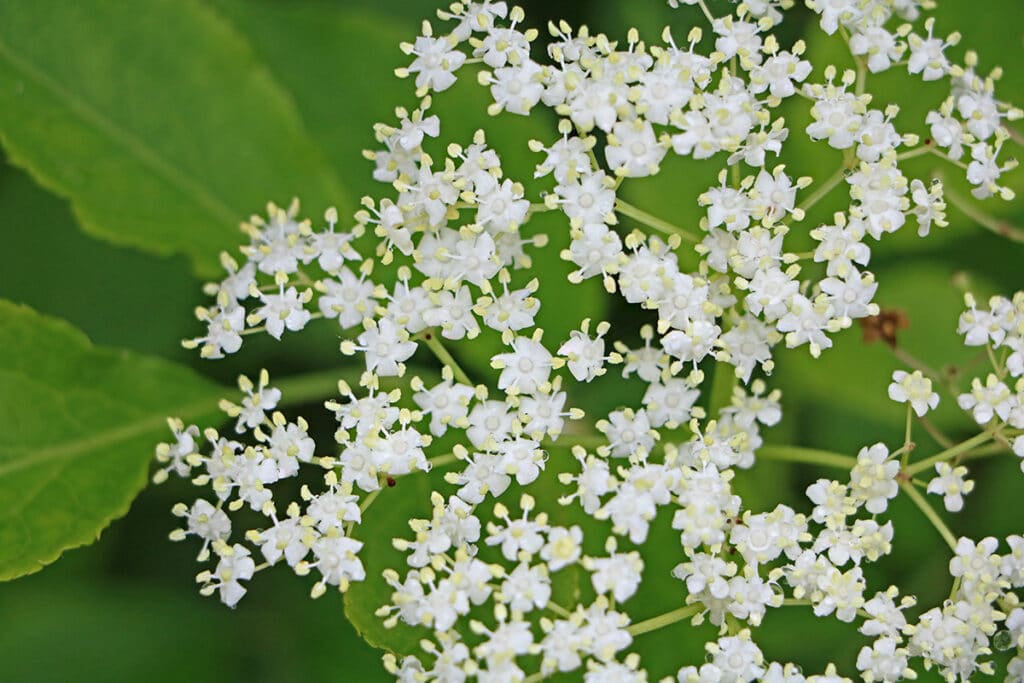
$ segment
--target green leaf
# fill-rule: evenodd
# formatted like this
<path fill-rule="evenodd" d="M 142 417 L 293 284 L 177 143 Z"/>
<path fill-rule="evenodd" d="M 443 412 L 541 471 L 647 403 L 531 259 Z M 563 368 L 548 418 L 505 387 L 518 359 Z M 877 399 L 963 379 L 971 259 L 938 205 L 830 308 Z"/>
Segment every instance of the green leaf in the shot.
<path fill-rule="evenodd" d="M 415 24 L 407 30 L 403 23 L 345 6 L 309 0 L 298 0 L 285 3 L 260 0 L 214 0 L 213 5 L 245 36 L 274 79 L 290 91 L 305 126 L 353 197 L 379 193 L 388 186 L 372 180 L 373 163 L 362 158 L 362 151 L 380 146 L 374 139 L 373 124 L 379 121 L 393 121 L 396 106 L 414 106 L 416 102 L 411 82 L 395 78 L 393 69 L 410 61 L 399 49 L 399 44 L 414 37 Z M 338 204 L 341 215 L 345 218 L 359 206 Z"/>
<path fill-rule="evenodd" d="M 30 309 L 0 300 L 0 420 L 4 426 L 0 441 L 0 539 L 0 581 L 34 572 L 57 559 L 64 550 L 91 543 L 110 521 L 126 513 L 132 499 L 145 484 L 154 444 L 167 433 L 166 416 L 173 415 L 192 421 L 215 416 L 220 388 L 179 365 L 139 355 L 94 347 L 84 335 L 63 321 L 42 316 Z"/>
<path fill-rule="evenodd" d="M 411 627 L 401 621 L 393 628 L 385 628 L 383 619 L 375 614 L 377 609 L 391 602 L 392 589 L 382 576 L 384 569 L 393 569 L 400 574 L 400 580 L 404 580 L 408 567 L 405 560 L 405 554 L 395 549 L 390 541 L 394 538 L 412 538 L 408 523 L 409 519 L 431 519 L 430 477 L 441 478 L 440 472 L 429 475 L 418 473 L 397 478 L 395 487 L 385 488 L 366 512 L 354 535 L 365 543 L 359 555 L 367 574 L 365 581 L 351 584 L 344 596 L 345 614 L 358 633 L 372 646 L 400 654 L 410 654 L 418 650 L 419 640 L 430 635 L 430 631 L 422 627 Z"/>
<path fill-rule="evenodd" d="M 245 40 L 209 10 L 196 1 L 149 0 L 127 6 L 114 0 L 74 3 L 45 0 L 31 3 L 6 3 L 0 6 L 0 137 L 13 163 L 29 170 L 38 183 L 70 200 L 78 220 L 90 235 L 161 254 L 185 253 L 204 277 L 219 272 L 218 252 L 239 242 L 237 224 L 272 198 L 286 204 L 293 195 L 306 199 L 310 208 L 345 199 L 334 176 L 307 135 L 289 97 L 256 60 Z"/>
<path fill-rule="evenodd" d="M 194 306 L 202 300 L 201 285 L 191 274 L 189 265 L 183 257 L 164 258 L 92 239 L 78 228 L 66 202 L 38 187 L 26 173 L 5 164 L 0 169 L 0 225 L 9 227 L 4 232 L 5 250 L 25 257 L 8 259 L 0 283 L 0 297 L 25 304 L 44 314 L 62 318 L 82 331 L 98 345 L 114 345 L 184 363 L 197 360 L 197 353 L 181 348 L 180 339 L 185 333 L 201 330 L 193 314 Z"/>

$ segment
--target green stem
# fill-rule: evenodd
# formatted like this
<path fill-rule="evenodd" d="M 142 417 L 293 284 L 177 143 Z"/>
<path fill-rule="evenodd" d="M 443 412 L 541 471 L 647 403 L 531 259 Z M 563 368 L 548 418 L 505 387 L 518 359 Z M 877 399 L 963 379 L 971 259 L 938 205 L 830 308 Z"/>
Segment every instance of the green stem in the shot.
<path fill-rule="evenodd" d="M 985 347 L 987 355 L 995 373 L 1000 381 L 1001 380 L 1005 379 L 1006 371 L 1002 363 L 997 359 L 990 343 L 986 343 Z"/>
<path fill-rule="evenodd" d="M 633 624 L 626 629 L 633 636 L 647 633 L 677 623 L 694 615 L 705 609 L 702 603 L 698 603 L 676 609 L 646 620 Z"/>
<path fill-rule="evenodd" d="M 335 395 L 338 391 L 338 381 L 343 379 L 351 383 L 357 383 L 362 372 L 356 368 L 333 369 L 288 377 L 271 384 L 281 391 L 281 401 L 283 405 L 295 405 L 305 403 Z"/>
<path fill-rule="evenodd" d="M 905 439 L 904 441 L 901 468 L 906 468 L 909 462 L 910 453 L 913 449 L 911 444 L 912 428 L 912 423 L 913 415 L 911 403 L 908 403 L 906 413 Z"/>
<path fill-rule="evenodd" d="M 549 600 L 547 607 L 550 611 L 559 616 L 563 618 L 567 618 L 571 617 L 571 611 L 554 602 Z"/>
<path fill-rule="evenodd" d="M 371 492 L 364 498 L 359 507 L 360 519 L 366 511 L 373 503 L 384 489 L 381 487 Z M 345 535 L 351 538 L 352 536 L 355 525 L 355 521 L 349 521 L 345 529 Z"/>
<path fill-rule="evenodd" d="M 804 201 L 799 204 L 798 208 L 805 212 L 814 206 L 826 196 L 837 186 L 838 186 L 845 177 L 846 167 L 844 164 L 829 178 L 825 181 L 809 196 Z"/>
<path fill-rule="evenodd" d="M 442 364 L 451 368 L 453 372 L 455 379 L 462 383 L 473 387 L 474 383 L 459 365 L 444 346 L 436 334 L 431 331 L 427 331 L 417 335 L 417 338 L 422 340 L 438 359 Z"/>
<path fill-rule="evenodd" d="M 705 1 L 706 0 L 698 0 L 698 4 L 704 15 L 709 22 L 714 26 L 715 19 L 713 15 L 710 11 Z"/>
<path fill-rule="evenodd" d="M 850 470 L 858 463 L 855 457 L 822 450 L 791 446 L 764 445 L 756 451 L 756 457 L 765 459 L 810 464 Z"/>
<path fill-rule="evenodd" d="M 944 182 L 943 189 L 944 198 L 968 218 L 981 226 L 998 235 L 1019 243 L 1024 243 L 1024 231 L 1005 220 L 997 218 L 980 210 L 974 206 L 964 197 L 949 189 Z M 943 176 L 937 175 L 941 180 Z"/>
<path fill-rule="evenodd" d="M 545 449 L 557 448 L 564 449 L 570 449 L 576 445 L 582 446 L 589 451 L 594 450 L 601 446 L 608 446 L 608 438 L 601 434 L 580 434 L 564 433 L 559 436 L 558 441 L 550 440 L 545 440 L 541 442 L 541 447 Z"/>
<path fill-rule="evenodd" d="M 901 161 L 932 153 L 932 148 L 926 145 L 897 154 L 897 161 Z"/>
<path fill-rule="evenodd" d="M 948 391 L 951 396 L 956 397 L 960 392 L 955 382 L 948 374 L 938 371 L 914 356 L 901 347 L 890 347 L 893 354 L 898 360 L 914 369 L 919 371 L 934 382 Z"/>
<path fill-rule="evenodd" d="M 948 437 L 926 417 L 923 417 L 918 419 L 922 426 L 937 443 L 944 449 L 952 447 L 955 443 Z"/>
<path fill-rule="evenodd" d="M 658 218 L 619 198 L 615 202 L 615 211 L 631 218 L 649 227 L 670 235 L 677 235 L 686 241 L 697 244 L 700 240 L 697 236 L 682 228 L 666 221 Z"/>
<path fill-rule="evenodd" d="M 989 431 L 985 431 L 967 440 L 953 446 L 935 455 L 912 464 L 905 468 L 904 472 L 907 476 L 912 477 L 919 473 L 931 468 L 937 463 L 949 460 L 978 446 L 992 439 L 994 435 Z"/>
<path fill-rule="evenodd" d="M 453 453 L 444 454 L 427 459 L 432 468 L 443 467 L 458 461 L 457 456 Z"/>
<path fill-rule="evenodd" d="M 248 327 L 238 332 L 239 336 L 248 336 L 258 334 L 266 331 L 266 324 L 253 327 Z M 310 321 L 324 318 L 324 314 L 318 311 L 310 314 Z"/>
<path fill-rule="evenodd" d="M 974 449 L 963 454 L 960 459 L 961 461 L 971 459 L 986 457 L 992 455 L 1011 451 L 1012 449 L 1001 443 L 994 443 Z"/>
<path fill-rule="evenodd" d="M 708 416 L 713 419 L 724 408 L 731 404 L 733 393 L 738 381 L 737 377 L 732 365 L 718 360 L 714 366 L 708 404 Z"/>
<path fill-rule="evenodd" d="M 782 606 L 808 606 L 814 603 L 809 599 L 785 598 L 782 603 Z"/>
<path fill-rule="evenodd" d="M 925 499 L 923 495 L 915 489 L 911 483 L 904 481 L 900 481 L 900 487 L 921 511 L 942 537 L 950 548 L 955 552 L 957 543 L 957 539 L 945 523 L 938 514 Z"/>
<path fill-rule="evenodd" d="M 365 512 L 376 499 L 380 494 L 383 488 L 378 488 L 367 495 L 359 506 L 359 510 L 361 514 Z"/>

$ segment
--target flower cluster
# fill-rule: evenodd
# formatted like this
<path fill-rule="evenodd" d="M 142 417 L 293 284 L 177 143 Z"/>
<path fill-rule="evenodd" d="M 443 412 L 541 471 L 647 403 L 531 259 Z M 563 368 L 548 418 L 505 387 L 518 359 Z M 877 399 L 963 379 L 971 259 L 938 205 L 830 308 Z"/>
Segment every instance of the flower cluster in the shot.
<path fill-rule="evenodd" d="M 905 176 L 902 161 L 929 153 L 964 169 L 976 199 L 1014 196 L 1001 179 L 1014 164 L 1001 158 L 1008 122 L 1022 114 L 994 97 L 995 76 L 980 77 L 973 52 L 957 65 L 945 53 L 959 37 L 935 38 L 933 19 L 918 16 L 932 3 L 913 0 L 807 0 L 825 32 L 843 35 L 856 69 L 810 64 L 803 42 L 783 47 L 774 33 L 792 0 L 747 0 L 730 16 L 714 17 L 702 0 L 677 0 L 670 5 L 697 5 L 708 23 L 677 43 L 670 28 L 651 44 L 631 30 L 625 45 L 564 23 L 550 26 L 545 60 L 536 61 L 538 36 L 520 8 L 489 1 L 457 3 L 438 14 L 448 31 L 438 36 L 430 24 L 401 50 L 412 60 L 397 76 L 414 79 L 418 104 L 374 130 L 380 149 L 366 153 L 387 196 L 364 199 L 349 230 L 331 208 L 320 227 L 299 218 L 297 202 L 246 222 L 242 264 L 225 254 L 226 279 L 206 287 L 215 304 L 197 311 L 207 333 L 185 343 L 210 359 L 239 351 L 245 335 L 263 331 L 278 339 L 324 317 L 342 329 L 341 353 L 361 360 L 327 405 L 337 424 L 330 449 L 317 448 L 305 420 L 277 412 L 288 392 L 241 378 L 242 400 L 222 404 L 239 440 L 172 420 L 175 442 L 158 447 L 158 481 L 177 473 L 212 492 L 173 511 L 186 522 L 171 538 L 199 537 L 203 563 L 215 554 L 217 565 L 198 576 L 203 590 L 234 606 L 254 573 L 282 561 L 300 576 L 314 574 L 313 597 L 363 581 L 383 583 L 390 598 L 375 614 L 390 628 L 424 627 L 422 652 L 386 655 L 385 667 L 401 681 L 532 680 L 557 672 L 582 671 L 585 681 L 646 681 L 633 638 L 685 619 L 719 628 L 705 664 L 679 668 L 678 681 L 842 681 L 834 667 L 806 679 L 795 664 L 766 661 L 754 638 L 768 610 L 797 605 L 857 626 L 868 639 L 855 664 L 866 681 L 915 678 L 914 657 L 952 681 L 992 671 L 988 656 L 998 633 L 1024 651 L 1024 612 L 1014 591 L 1024 586 L 1024 539 L 1012 535 L 1002 555 L 994 538 L 955 539 L 915 486 L 942 496 L 947 511 L 959 511 L 974 485 L 960 461 L 993 444 L 1024 457 L 1024 293 L 979 310 L 971 297 L 959 327 L 969 346 L 986 346 L 994 372 L 956 399 L 985 432 L 912 463 L 911 417 L 924 418 L 940 401 L 927 367 L 894 373 L 888 396 L 908 406 L 907 441 L 894 449 L 882 442 L 817 461 L 846 471 L 808 486 L 804 504 L 752 511 L 732 488 L 733 476 L 764 456 L 813 463 L 817 453 L 763 445 L 762 431 L 781 420 L 780 394 L 765 383 L 782 348 L 805 347 L 815 358 L 833 345 L 834 334 L 878 313 L 871 244 L 913 221 L 922 237 L 945 222 L 946 195 L 941 181 Z M 523 142 L 538 156 L 533 182 L 546 188 L 534 197 L 506 172 L 484 131 L 445 145 L 432 102 L 468 71 L 489 93 L 491 115 L 525 115 L 544 107 L 559 117 L 557 137 Z M 920 507 L 952 546 L 953 597 L 913 618 L 915 599 L 896 588 L 871 593 L 865 569 L 892 550 L 894 524 L 884 517 L 901 491 Z M 415 518 L 393 543 L 404 563 L 369 577 L 360 558 L 359 524 L 377 497 L 434 468 L 429 518 Z M 692 189 L 703 216 L 695 226 L 675 225 L 625 201 L 622 187 L 632 179 L 655 175 L 673 156 L 720 164 L 718 185 Z M 536 326 L 540 306 L 590 278 L 646 316 L 639 331 L 584 318 L 562 339 Z M 869 75 L 900 67 L 925 80 L 948 79 L 951 95 L 926 117 L 930 141 L 897 129 L 898 106 L 874 102 L 866 87 Z M 643 621 L 625 608 L 642 587 L 651 525 L 662 510 L 678 533 L 676 610 Z M 642 399 L 586 421 L 573 391 L 610 372 L 641 380 Z M 539 281 L 530 270 L 535 255 L 554 241 L 528 224 L 540 212 L 563 216 L 565 282 Z M 802 177 L 778 160 L 795 135 L 836 150 L 839 167 L 830 179 Z M 494 377 L 473 379 L 450 352 L 489 334 L 502 347 L 489 358 Z M 811 209 L 842 188 L 848 208 L 811 224 Z M 790 131 L 780 111 L 805 103 L 810 125 Z M 228 514 L 247 507 L 256 515 L 240 539 Z M 292 501 L 279 482 L 316 471 Z M 808 234 L 815 246 L 804 253 L 786 249 L 789 234 Z M 441 374 L 417 359 L 421 348 L 441 361 Z M 913 477 L 927 470 L 938 473 L 927 485 Z M 1024 655 L 1010 669 L 1021 681 Z"/>

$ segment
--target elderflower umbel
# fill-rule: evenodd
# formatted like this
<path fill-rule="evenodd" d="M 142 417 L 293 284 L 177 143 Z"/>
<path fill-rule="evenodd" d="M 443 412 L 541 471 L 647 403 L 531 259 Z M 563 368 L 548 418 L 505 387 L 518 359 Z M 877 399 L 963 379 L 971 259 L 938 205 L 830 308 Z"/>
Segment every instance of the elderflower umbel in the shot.
<path fill-rule="evenodd" d="M 184 344 L 211 359 L 239 352 L 247 337 L 260 331 L 282 341 L 311 325 L 332 325 L 348 363 L 323 416 L 335 423 L 326 435 L 288 408 L 310 400 L 309 387 L 239 379 L 240 396 L 221 403 L 233 435 L 171 419 L 171 442 L 157 447 L 155 481 L 184 476 L 203 492 L 172 511 L 183 522 L 170 538 L 199 544 L 200 590 L 235 606 L 257 573 L 275 564 L 309 580 L 313 597 L 373 581 L 377 617 L 386 628 L 423 628 L 418 651 L 384 656 L 385 668 L 400 680 L 533 680 L 559 671 L 592 682 L 648 680 L 633 637 L 684 619 L 717 627 L 703 664 L 679 663 L 677 681 L 840 681 L 835 665 L 806 679 L 794 663 L 768 661 L 751 632 L 784 604 L 806 604 L 815 615 L 848 623 L 872 640 L 860 648 L 855 667 L 864 680 L 910 680 L 921 663 L 952 681 L 994 671 L 988 657 L 1000 629 L 1019 635 L 1023 621 L 1013 591 L 1024 586 L 1024 540 L 959 539 L 948 570 L 956 588 L 942 606 L 911 611 L 916 599 L 895 588 L 871 593 L 873 564 L 892 550 L 902 520 L 887 519 L 891 500 L 904 493 L 921 507 L 917 475 L 935 469 L 927 487 L 953 513 L 973 487 L 958 459 L 1006 446 L 1024 459 L 1024 293 L 979 304 L 969 295 L 958 328 L 968 346 L 984 347 L 992 365 L 956 401 L 986 432 L 918 460 L 911 431 L 901 449 L 874 442 L 853 455 L 765 445 L 765 431 L 782 420 L 780 393 L 765 383 L 786 348 L 817 357 L 843 341 L 842 330 L 884 318 L 872 261 L 877 243 L 915 223 L 920 238 L 946 223 L 947 202 L 960 207 L 954 191 L 904 161 L 925 154 L 960 171 L 977 199 L 1014 198 L 1005 178 L 1018 111 L 995 96 L 999 70 L 980 76 L 976 53 L 954 54 L 959 34 L 937 37 L 931 2 L 912 0 L 807 0 L 812 29 L 840 35 L 854 69 L 812 61 L 805 41 L 783 42 L 793 0 L 746 0 L 717 17 L 703 0 L 671 0 L 697 26 L 683 36 L 628 31 L 624 43 L 563 21 L 549 24 L 546 44 L 521 8 L 489 0 L 454 3 L 401 47 L 417 103 L 374 127 L 375 150 L 365 153 L 381 192 L 363 199 L 348 230 L 332 208 L 320 220 L 302 219 L 297 201 L 246 221 L 242 263 L 224 254 L 225 279 L 204 287 L 213 302 L 196 313 L 205 331 Z M 458 131 L 433 106 L 460 78 L 480 86 L 486 111 L 505 120 L 535 112 L 559 121 L 542 139 L 520 141 L 536 158 L 532 178 L 512 177 L 486 130 Z M 743 497 L 763 458 L 792 459 L 841 470 L 806 487 L 806 500 L 751 510 Z M 680 162 L 713 165 L 714 184 L 674 189 L 701 212 L 691 224 L 678 225 L 657 206 L 631 205 L 634 184 Z M 932 138 L 920 141 L 900 107 L 872 94 L 873 74 L 898 71 L 923 80 L 944 80 L 947 94 L 917 122 Z M 665 614 L 637 620 L 645 579 L 663 569 L 650 559 L 661 519 L 671 530 L 678 594 L 664 596 Z M 930 379 L 919 372 L 896 371 L 887 393 L 922 418 L 939 403 Z M 799 138 L 843 158 L 833 177 L 808 177 L 788 149 Z M 604 323 L 578 315 L 574 288 L 591 280 L 617 301 Z M 420 501 L 422 512 L 385 531 L 377 520 L 406 514 Z M 397 554 L 381 574 L 376 547 L 390 542 Z M 537 326 L 555 310 L 557 331 Z M 814 210 L 826 198 L 838 200 L 828 212 Z M 561 282 L 549 262 L 565 261 Z"/>

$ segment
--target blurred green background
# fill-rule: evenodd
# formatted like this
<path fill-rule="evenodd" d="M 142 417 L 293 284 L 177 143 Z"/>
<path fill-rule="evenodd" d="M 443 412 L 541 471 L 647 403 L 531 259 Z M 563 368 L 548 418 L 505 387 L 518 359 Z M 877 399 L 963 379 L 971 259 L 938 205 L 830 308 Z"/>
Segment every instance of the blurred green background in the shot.
<path fill-rule="evenodd" d="M 193 584 L 193 546 L 168 542 L 166 535 L 176 525 L 169 508 L 193 495 L 190 486 L 176 481 L 144 490 L 127 516 L 109 527 L 95 545 L 72 551 L 39 573 L 0 586 L 0 681 L 217 681 L 384 680 L 378 653 L 361 641 L 343 618 L 340 598 L 333 593 L 315 602 L 307 599 L 308 586 L 282 570 L 260 575 L 236 611 L 199 596 Z M 69 320 L 99 345 L 119 346 L 185 363 L 225 382 L 265 365 L 280 375 L 337 364 L 334 331 L 322 328 L 285 343 L 256 342 L 237 359 L 201 364 L 178 341 L 198 332 L 191 310 L 204 299 L 185 257 L 157 257 L 90 238 L 78 229 L 67 203 L 36 185 L 26 173 L 5 163 L 0 171 L 0 226 L 6 258 L 0 272 L 0 296 Z M 217 0 L 209 4 L 264 58 L 353 196 L 376 190 L 358 150 L 373 145 L 369 122 L 388 119 L 393 105 L 414 103 L 405 84 L 390 84 L 390 70 L 405 61 L 394 43 L 356 53 L 342 39 L 353 26 L 376 25 L 410 39 L 435 5 L 429 2 Z M 911 326 L 902 339 L 908 349 L 934 365 L 968 359 L 953 333 L 961 299 L 952 277 L 963 271 L 982 295 L 1024 287 L 1021 245 L 1005 243 L 951 210 L 951 226 L 920 242 L 910 226 L 877 249 L 871 265 L 882 283 L 878 299 L 883 306 L 908 310 Z M 821 362 L 811 366 L 803 353 L 783 354 L 774 384 L 785 388 L 786 418 L 768 439 L 849 452 L 877 440 L 902 441 L 903 409 L 884 399 L 889 374 L 897 365 L 885 348 L 861 344 L 858 330 L 850 330 Z M 939 32 L 958 28 L 981 53 L 983 69 L 1000 63 L 1008 73 L 999 87 L 1004 98 L 1020 98 L 1024 80 L 1020 0 L 967 1 L 944 0 L 939 14 Z M 868 572 L 873 590 L 894 582 L 912 588 L 926 605 L 938 603 L 949 590 L 946 548 L 917 512 L 901 499 L 892 507 L 896 526 L 895 553 Z M 771 612 L 757 638 L 769 658 L 800 661 L 808 674 L 835 660 L 849 667 L 863 641 L 849 626 L 813 618 L 806 609 Z M 983 462 L 972 471 L 979 483 L 963 514 L 951 520 L 954 531 L 976 535 L 1021 533 L 1018 501 L 1023 481 L 1012 457 Z M 523 1 L 532 26 L 560 17 L 620 36 L 633 24 L 655 38 L 666 21 L 687 28 L 660 0 L 553 2 Z M 630 199 L 654 212 L 694 220 L 696 194 L 713 183 L 716 167 L 667 166 L 664 175 L 628 188 Z M 800 492 L 815 478 L 836 473 L 766 463 L 738 477 L 737 485 L 755 511 L 780 499 L 804 510 Z M 701 662 L 701 644 L 685 626 L 641 637 L 636 643 L 655 673 L 665 675 L 681 664 Z M 789 161 L 794 175 L 831 173 L 829 156 L 797 147 Z M 945 397 L 940 422 L 954 437 L 970 436 L 970 426 Z M 920 118 L 945 95 L 938 85 L 907 105 L 907 116 Z M 901 99 L 900 78 L 878 78 L 878 91 Z M 1021 203 L 997 206 L 998 213 L 1024 224 Z M 801 13 L 783 29 L 790 39 L 800 34 L 806 15 Z M 591 409 L 615 407 L 600 404 L 615 381 L 607 377 Z M 352 87 L 364 98 L 362 107 L 342 106 Z M 811 45 L 810 55 L 830 55 L 834 43 Z M 681 599 L 678 594 L 647 597 L 667 605 Z M 613 320 L 631 320 L 631 311 L 608 311 Z M 799 112 L 793 112 L 792 135 L 800 137 Z M 822 220 L 838 206 L 822 205 Z M 118 187 L 110 187 L 111 203 L 118 202 Z M 573 306 L 545 299 L 545 307 Z M 928 165 L 907 167 L 923 176 Z"/>

